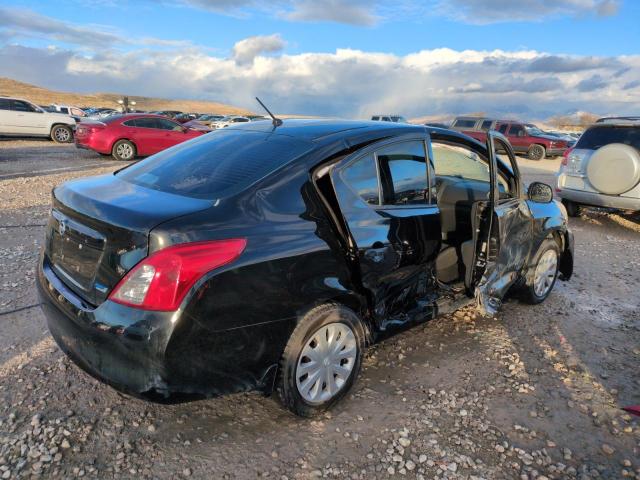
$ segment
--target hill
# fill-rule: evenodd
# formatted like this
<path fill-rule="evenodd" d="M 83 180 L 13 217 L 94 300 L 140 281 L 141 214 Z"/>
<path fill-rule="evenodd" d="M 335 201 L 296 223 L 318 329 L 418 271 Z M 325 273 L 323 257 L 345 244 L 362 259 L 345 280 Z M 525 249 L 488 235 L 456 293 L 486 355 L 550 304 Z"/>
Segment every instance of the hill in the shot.
<path fill-rule="evenodd" d="M 117 100 L 122 98 L 121 94 L 105 93 L 81 94 L 66 92 L 61 92 L 50 90 L 4 77 L 0 77 L 0 95 L 20 97 L 39 105 L 49 105 L 53 103 L 80 106 L 109 107 L 115 109 L 118 105 Z M 241 108 L 214 102 L 191 100 L 175 100 L 137 96 L 129 96 L 129 100 L 136 102 L 136 108 L 147 111 L 162 110 L 178 110 L 186 112 L 212 113 L 225 115 L 236 114 L 247 114 L 251 112 Z"/>

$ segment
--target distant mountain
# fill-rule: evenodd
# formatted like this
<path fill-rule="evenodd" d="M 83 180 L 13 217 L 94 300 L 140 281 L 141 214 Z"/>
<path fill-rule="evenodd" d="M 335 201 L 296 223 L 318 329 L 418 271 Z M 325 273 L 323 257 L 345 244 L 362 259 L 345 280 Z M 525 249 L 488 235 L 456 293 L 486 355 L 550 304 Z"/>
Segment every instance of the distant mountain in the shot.
<path fill-rule="evenodd" d="M 54 91 L 0 76 L 0 96 L 11 96 L 23 98 L 39 105 L 49 105 L 53 103 L 72 105 L 80 107 L 89 107 L 87 106 L 118 108 L 117 100 L 122 98 L 122 94 L 107 93 L 81 94 Z M 188 112 L 209 113 L 227 115 L 236 114 L 240 115 L 252 113 L 244 109 L 220 103 L 204 101 L 176 99 L 166 99 L 136 96 L 129 96 L 129 100 L 137 102 L 135 108 L 146 111 L 163 110 L 177 110 Z"/>

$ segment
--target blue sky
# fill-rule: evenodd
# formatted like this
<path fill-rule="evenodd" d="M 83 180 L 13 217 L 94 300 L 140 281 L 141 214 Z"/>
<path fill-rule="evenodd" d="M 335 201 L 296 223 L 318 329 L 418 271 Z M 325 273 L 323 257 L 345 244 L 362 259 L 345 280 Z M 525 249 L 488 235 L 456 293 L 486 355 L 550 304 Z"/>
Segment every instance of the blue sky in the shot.
<path fill-rule="evenodd" d="M 629 0 L 406 0 L 389 1 L 337 0 L 277 0 L 268 4 L 252 0 L 182 0 L 162 1 L 60 0 L 55 2 L 37 1 L 0 1 L 0 74 L 59 90 L 103 91 L 217 100 L 248 107 L 255 93 L 268 96 L 280 112 L 351 116 L 366 116 L 371 109 L 399 112 L 412 116 L 485 111 L 542 117 L 582 110 L 595 110 L 599 113 L 629 112 L 639 100 L 640 40 L 640 2 Z M 128 69 L 119 63 L 126 58 Z"/>

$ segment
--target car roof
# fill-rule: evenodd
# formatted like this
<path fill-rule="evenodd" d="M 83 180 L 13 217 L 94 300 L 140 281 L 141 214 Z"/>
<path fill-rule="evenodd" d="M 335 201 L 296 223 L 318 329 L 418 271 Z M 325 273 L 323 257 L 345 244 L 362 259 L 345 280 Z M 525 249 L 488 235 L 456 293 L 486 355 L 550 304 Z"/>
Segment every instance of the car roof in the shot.
<path fill-rule="evenodd" d="M 284 119 L 282 125 L 274 127 L 272 121 L 256 121 L 232 127 L 237 129 L 266 132 L 271 132 L 313 142 L 318 142 L 327 138 L 343 137 L 347 138 L 370 132 L 379 132 L 381 137 L 387 134 L 396 134 L 416 132 L 425 132 L 426 128 L 422 125 L 402 124 L 387 122 L 351 120 L 302 119 Z"/>
<path fill-rule="evenodd" d="M 603 117 L 596 120 L 595 124 L 600 125 L 640 125 L 640 116 L 622 116 L 620 117 Z"/>
<path fill-rule="evenodd" d="M 116 115 L 111 115 L 109 118 L 111 122 L 115 121 L 131 119 L 132 118 L 140 118 L 142 117 L 147 118 L 159 118 L 171 121 L 173 121 L 162 115 L 157 114 L 141 113 L 121 113 Z"/>

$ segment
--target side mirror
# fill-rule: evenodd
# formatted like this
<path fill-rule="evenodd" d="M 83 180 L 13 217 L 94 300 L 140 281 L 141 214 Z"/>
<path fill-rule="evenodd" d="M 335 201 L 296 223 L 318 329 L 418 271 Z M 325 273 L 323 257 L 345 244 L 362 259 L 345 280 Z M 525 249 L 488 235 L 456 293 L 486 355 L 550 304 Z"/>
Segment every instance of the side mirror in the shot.
<path fill-rule="evenodd" d="M 529 199 L 538 203 L 550 203 L 553 199 L 553 192 L 552 188 L 548 185 L 544 183 L 540 182 L 534 182 L 529 185 L 527 193 Z"/>

